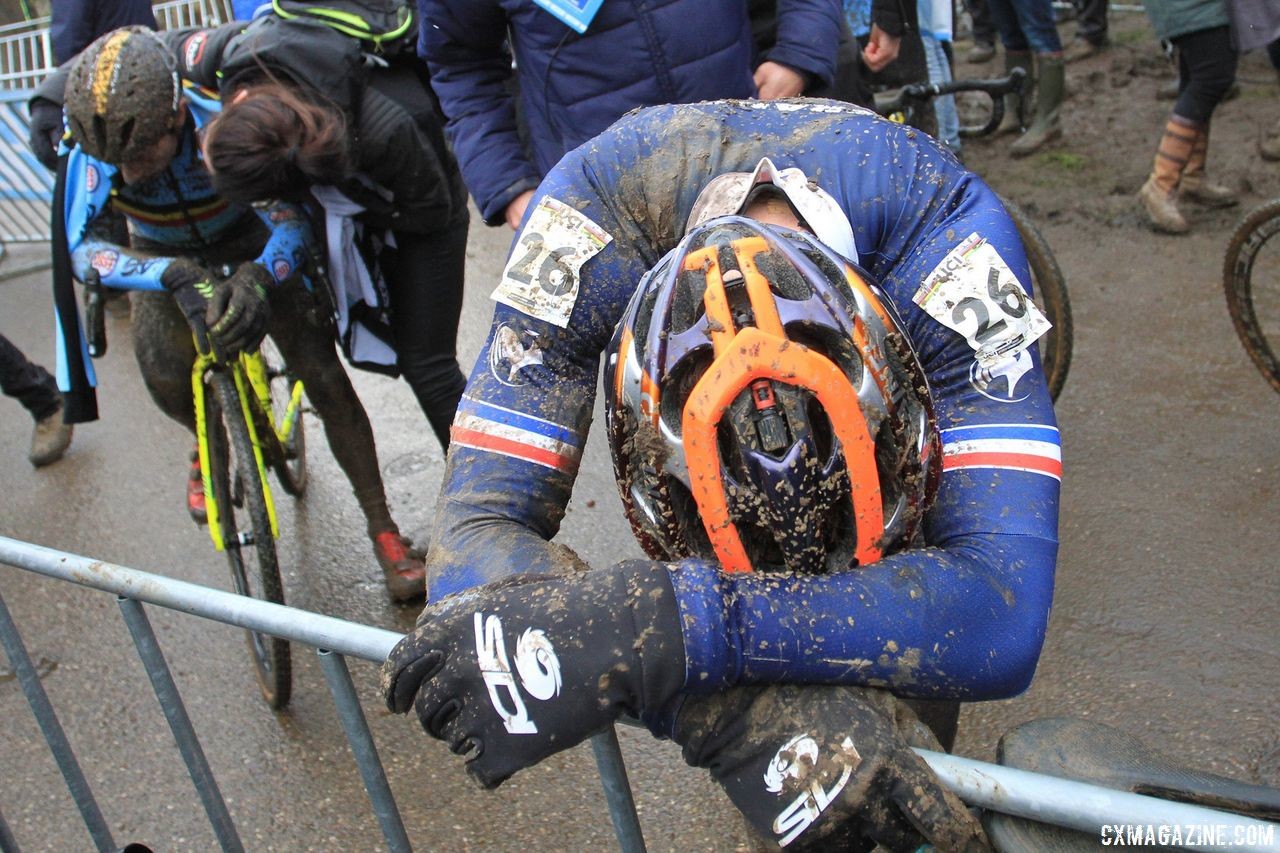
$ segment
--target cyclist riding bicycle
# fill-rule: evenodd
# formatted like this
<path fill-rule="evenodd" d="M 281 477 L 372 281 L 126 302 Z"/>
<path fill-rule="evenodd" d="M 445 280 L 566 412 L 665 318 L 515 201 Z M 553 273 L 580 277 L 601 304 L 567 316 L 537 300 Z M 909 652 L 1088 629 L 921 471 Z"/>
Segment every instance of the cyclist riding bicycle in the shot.
<path fill-rule="evenodd" d="M 197 349 L 213 347 L 220 359 L 256 347 L 269 332 L 322 420 L 334 457 L 350 480 L 391 597 L 399 602 L 421 597 L 424 586 L 423 560 L 391 520 L 368 418 L 337 356 L 331 320 L 311 296 L 303 271 L 313 249 L 311 232 L 300 208 L 278 201 L 256 208 L 227 201 L 215 193 L 200 152 L 201 130 L 220 107 L 216 95 L 181 80 L 172 57 L 155 34 L 142 27 L 118 29 L 94 41 L 69 67 L 64 107 L 73 145 L 65 161 L 65 228 L 72 272 L 82 282 L 95 275 L 105 286 L 131 290 L 134 349 L 146 386 L 159 408 L 194 434 L 196 429 L 190 375 Z M 188 482 L 188 509 L 197 522 L 205 522 L 205 498 L 198 458 L 194 455 Z M 129 246 L 112 239 L 108 212 L 122 212 L 129 224 Z M 84 377 L 68 376 L 67 365 L 84 364 L 66 352 L 59 354 L 63 388 L 84 387 Z M 62 101 L 54 83 L 37 96 Z M 63 334 L 65 348 L 81 348 L 83 343 Z M 233 271 L 227 277 L 215 274 L 219 268 Z"/>
<path fill-rule="evenodd" d="M 981 843 L 981 836 L 904 746 L 919 741 L 906 704 L 950 747 L 960 702 L 1006 698 L 1027 688 L 1041 650 L 1052 594 L 1061 467 L 1058 430 L 1033 341 L 1048 325 L 1027 297 L 1028 266 L 1015 226 L 990 188 L 929 138 L 858 108 L 830 101 L 712 102 L 638 110 L 564 158 L 541 184 L 496 291 L 493 327 L 460 405 L 428 563 L 430 604 L 384 665 L 383 686 L 391 709 L 415 710 L 426 731 L 468 758 L 467 771 L 488 787 L 628 715 L 683 746 L 686 761 L 709 769 L 753 825 L 778 844 L 828 844 L 838 832 L 900 848 L 928 838 L 943 849 Z M 626 515 L 649 557 L 594 570 L 555 542 L 586 439 L 602 355 L 610 442 Z"/>

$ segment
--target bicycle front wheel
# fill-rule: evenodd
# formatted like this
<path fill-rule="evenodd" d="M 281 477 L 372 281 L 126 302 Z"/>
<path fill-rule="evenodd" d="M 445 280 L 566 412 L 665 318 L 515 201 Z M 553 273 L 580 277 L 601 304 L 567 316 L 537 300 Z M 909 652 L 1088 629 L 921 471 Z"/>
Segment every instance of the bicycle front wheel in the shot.
<path fill-rule="evenodd" d="M 1272 242 L 1272 238 L 1280 231 L 1280 199 L 1274 199 L 1248 214 L 1230 238 L 1224 260 L 1223 278 L 1228 309 L 1237 334 L 1247 353 L 1263 376 L 1276 391 L 1280 393 L 1280 365 L 1270 342 L 1280 331 L 1280 241 Z"/>
<path fill-rule="evenodd" d="M 1003 204 L 1017 228 L 1023 243 L 1032 277 L 1033 300 L 1053 326 L 1037 342 L 1046 379 L 1052 398 L 1057 399 L 1065 383 L 1071 360 L 1073 344 L 1073 326 L 1070 306 L 1064 277 L 1048 244 L 1026 214 L 1012 202 L 1002 199 Z"/>
<path fill-rule="evenodd" d="M 239 594 L 284 605 L 283 587 L 262 482 L 234 380 L 227 372 L 210 373 L 213 389 L 206 388 L 206 401 L 215 400 L 217 417 L 209 417 L 208 435 L 211 451 L 211 479 L 219 511 L 219 522 L 235 589 Z M 291 656 L 288 641 L 248 630 L 247 640 L 262 695 L 268 706 L 275 710 L 285 708 L 291 696 Z M 236 488 L 231 487 L 234 472 Z"/>
<path fill-rule="evenodd" d="M 270 337 L 263 339 L 260 349 L 269 385 L 272 421 L 278 437 L 282 454 L 271 460 L 272 467 L 284 491 L 295 498 L 303 496 L 306 490 L 308 475 L 302 401 L 290 409 L 297 377 L 290 372 L 283 356 Z"/>

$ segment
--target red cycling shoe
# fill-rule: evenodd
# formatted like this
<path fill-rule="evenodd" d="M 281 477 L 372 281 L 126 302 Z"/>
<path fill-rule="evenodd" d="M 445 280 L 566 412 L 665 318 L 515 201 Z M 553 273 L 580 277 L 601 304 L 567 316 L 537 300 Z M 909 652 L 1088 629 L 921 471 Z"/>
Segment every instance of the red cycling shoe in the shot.
<path fill-rule="evenodd" d="M 394 530 L 377 533 L 373 538 L 374 553 L 383 572 L 388 592 L 393 601 L 403 603 L 423 598 L 425 594 L 425 567 L 423 554 L 412 547 L 412 542 Z"/>
<path fill-rule="evenodd" d="M 186 500 L 188 512 L 194 521 L 200 525 L 207 524 L 207 507 L 201 467 L 198 450 L 191 453 L 191 464 L 187 484 Z"/>

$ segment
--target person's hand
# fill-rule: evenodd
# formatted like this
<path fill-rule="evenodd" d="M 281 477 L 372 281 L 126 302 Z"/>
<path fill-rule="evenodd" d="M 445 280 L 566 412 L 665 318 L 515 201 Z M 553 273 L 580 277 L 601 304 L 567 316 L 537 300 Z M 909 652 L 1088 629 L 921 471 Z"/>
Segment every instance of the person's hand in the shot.
<path fill-rule="evenodd" d="M 210 352 L 209 333 L 206 318 L 213 290 L 207 271 L 195 263 L 185 258 L 174 258 L 161 274 L 161 283 L 173 295 L 178 306 L 193 331 L 198 351 L 203 355 Z"/>
<path fill-rule="evenodd" d="M 216 346 L 229 357 L 256 348 L 265 335 L 270 318 L 268 289 L 275 283 L 271 273 L 258 263 L 247 262 L 240 265 L 234 274 L 216 288 L 210 301 L 206 317 L 210 336 Z"/>
<path fill-rule="evenodd" d="M 787 66 L 775 62 L 765 61 L 756 68 L 753 76 L 760 100 L 768 100 L 801 96 L 806 83 L 804 75 Z"/>
<path fill-rule="evenodd" d="M 880 71 L 896 59 L 899 54 L 901 38 L 897 36 L 891 36 L 878 26 L 873 24 L 866 47 L 862 50 L 862 58 L 867 67 L 874 72 Z"/>
<path fill-rule="evenodd" d="M 869 849 L 875 842 L 890 850 L 913 850 L 928 842 L 940 850 L 970 851 L 990 849 L 980 825 L 959 800 L 938 782 L 922 758 L 911 750 L 908 738 L 927 731 L 907 708 L 882 689 L 786 684 L 735 688 L 711 696 L 687 697 L 676 720 L 673 740 L 682 746 L 684 758 L 691 766 L 706 767 L 758 834 L 789 850 L 828 849 Z M 940 749 L 928 734 L 931 748 Z"/>
<path fill-rule="evenodd" d="M 534 194 L 534 190 L 527 190 L 518 195 L 510 202 L 505 211 L 505 221 L 512 230 L 517 230 L 528 206 Z"/>
<path fill-rule="evenodd" d="M 42 98 L 36 98 L 30 106 L 29 147 L 32 153 L 40 163 L 50 170 L 57 169 L 57 154 L 59 142 L 64 132 L 62 107 Z"/>
<path fill-rule="evenodd" d="M 623 713 L 664 706 L 684 684 L 684 649 L 673 588 L 664 565 L 635 560 L 602 570 L 555 575 L 521 575 L 454 595 L 429 605 L 419 619 L 419 628 L 399 642 L 382 667 L 382 690 L 391 711 L 405 714 L 412 706 L 428 735 L 446 742 L 453 753 L 467 756 L 466 771 L 486 788 L 496 787 L 516 772 L 607 728 Z"/>

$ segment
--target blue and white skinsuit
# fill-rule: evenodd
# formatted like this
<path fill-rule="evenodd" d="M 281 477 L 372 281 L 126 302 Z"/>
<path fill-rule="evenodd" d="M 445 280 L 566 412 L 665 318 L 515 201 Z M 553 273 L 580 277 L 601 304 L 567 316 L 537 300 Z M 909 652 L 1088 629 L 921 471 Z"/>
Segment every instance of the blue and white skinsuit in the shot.
<path fill-rule="evenodd" d="M 182 129 L 178 151 L 164 172 L 130 186 L 120 181 L 117 167 L 95 159 L 75 145 L 68 154 L 64 215 L 73 275 L 83 282 L 91 270 L 96 270 L 103 285 L 117 289 L 164 291 L 162 275 L 174 258 L 135 251 L 111 240 L 108 210 L 114 208 L 128 218 L 133 239 L 171 251 L 173 256 L 203 255 L 203 251 L 245 235 L 245 219 L 261 219 L 271 233 L 254 262 L 269 270 L 278 286 L 304 266 L 311 231 L 299 208 L 278 202 L 259 209 L 227 201 L 216 194 L 200 150 L 199 131 L 222 108 L 216 94 L 184 82 L 189 120 Z M 58 380 L 63 391 L 70 390 L 62 331 L 63 323 L 58 323 Z M 90 385 L 97 384 L 87 354 L 82 360 Z"/>
<path fill-rule="evenodd" d="M 685 687 L 702 691 L 746 683 L 791 682 L 884 686 L 903 697 L 974 700 L 1008 697 L 1026 689 L 1036 666 L 1049 614 L 1056 554 L 1061 460 L 1053 407 L 1034 347 L 993 376 L 980 370 L 969 342 L 918 307 L 911 298 L 949 252 L 975 233 L 986 239 L 1024 286 L 1031 281 L 1018 232 L 994 192 L 930 139 L 855 107 L 824 101 L 725 101 L 641 109 L 565 157 L 541 184 L 513 250 L 513 259 L 538 247 L 529 226 L 542 198 L 553 198 L 590 219 L 610 240 L 580 268 L 576 291 L 548 297 L 540 318 L 498 303 L 488 343 L 475 366 L 458 412 L 428 568 L 430 600 L 519 573 L 554 572 L 565 558 L 550 544 L 564 515 L 589 425 L 602 352 L 642 275 L 678 242 L 697 193 L 717 174 L 751 171 L 764 156 L 781 168 L 796 166 L 834 197 L 851 221 L 861 264 L 880 283 L 901 316 L 928 378 L 942 439 L 943 471 L 936 501 L 925 519 L 923 545 L 893 554 L 869 566 L 818 576 L 724 574 L 708 560 L 684 560 L 668 566 L 678 600 L 685 652 Z"/>

